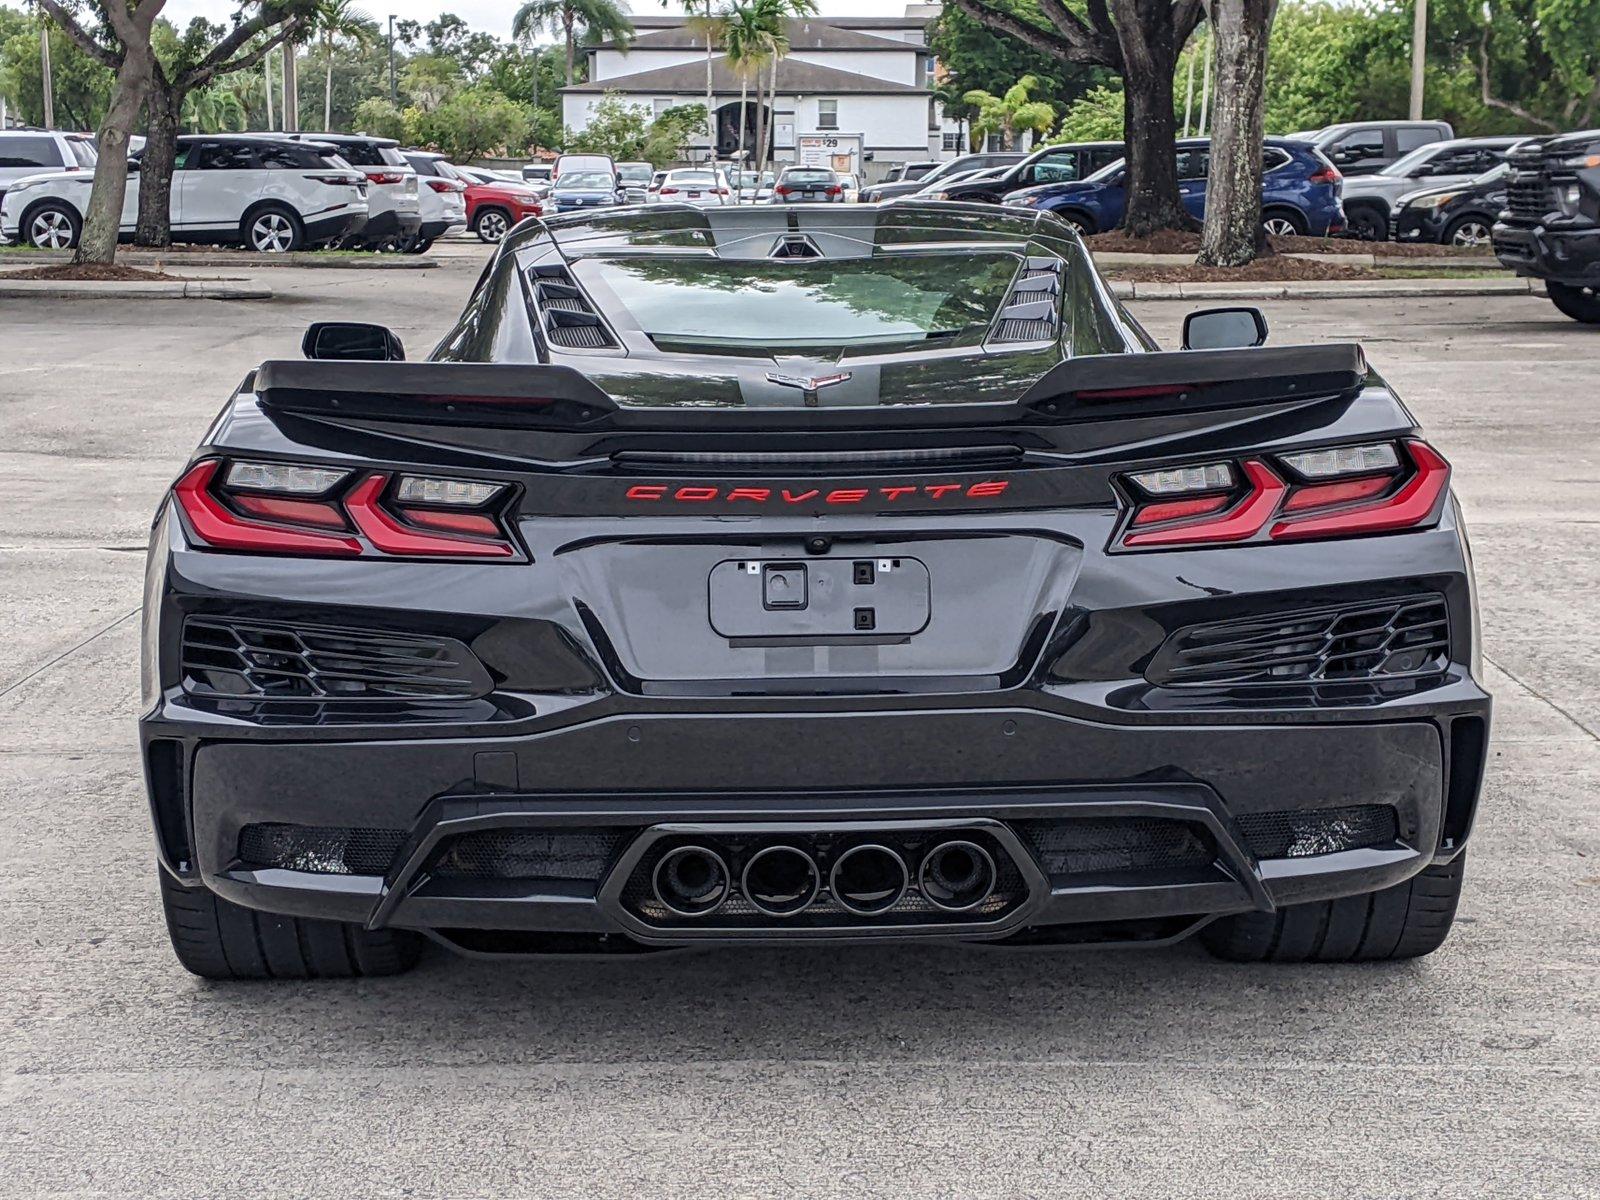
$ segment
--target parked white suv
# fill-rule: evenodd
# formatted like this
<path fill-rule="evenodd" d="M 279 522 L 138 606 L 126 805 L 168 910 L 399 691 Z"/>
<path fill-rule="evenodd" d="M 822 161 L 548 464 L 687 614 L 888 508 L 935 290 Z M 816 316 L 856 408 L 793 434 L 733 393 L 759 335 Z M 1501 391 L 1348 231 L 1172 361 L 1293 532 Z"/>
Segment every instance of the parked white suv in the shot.
<path fill-rule="evenodd" d="M 447 233 L 466 229 L 466 181 L 442 154 L 406 149 L 402 154 L 418 175 L 421 224 L 415 241 L 401 248 L 408 252 L 418 254 L 425 252 L 437 238 Z"/>
<path fill-rule="evenodd" d="M 368 184 L 368 221 L 364 232 L 352 239 L 346 239 L 346 244 L 381 250 L 399 250 L 411 244 L 420 234 L 421 218 L 418 176 L 394 140 L 359 134 L 337 134 L 291 133 L 283 137 L 332 145 L 345 162 L 365 173 Z"/>
<path fill-rule="evenodd" d="M 298 143 L 261 135 L 187 135 L 178 138 L 170 204 L 173 241 L 241 244 L 261 252 L 289 251 L 339 241 L 364 230 L 368 212 L 366 179 L 327 145 Z M 77 244 L 92 185 L 92 171 L 62 172 L 30 175 L 12 184 L 0 204 L 0 237 L 48 248 L 69 248 Z M 131 235 L 138 219 L 139 155 L 130 156 L 130 170 L 121 219 L 121 233 Z"/>
<path fill-rule="evenodd" d="M 97 160 L 95 141 L 91 135 L 20 129 L 16 130 L 0 130 L 0 201 L 11 185 L 20 179 L 43 172 L 92 173 Z"/>

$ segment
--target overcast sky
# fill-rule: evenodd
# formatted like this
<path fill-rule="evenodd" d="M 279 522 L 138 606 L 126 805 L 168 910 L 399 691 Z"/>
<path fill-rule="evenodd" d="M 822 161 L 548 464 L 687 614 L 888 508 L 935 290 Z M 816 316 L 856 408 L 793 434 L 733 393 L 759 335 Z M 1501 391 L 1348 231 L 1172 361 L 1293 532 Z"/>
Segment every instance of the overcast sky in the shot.
<path fill-rule="evenodd" d="M 392 12 L 399 19 L 412 19 L 424 23 L 444 12 L 451 12 L 463 18 L 471 25 L 502 38 L 509 38 L 511 20 L 519 5 L 519 0 L 358 0 L 357 7 L 382 24 Z M 844 15 L 900 16 L 905 12 L 905 0 L 817 0 L 822 15 Z M 235 5 L 224 0 L 169 0 L 162 13 L 181 27 L 192 17 L 203 14 L 217 20 L 221 9 L 232 11 Z M 625 0 L 634 12 L 654 14 L 664 11 L 655 0 Z"/>

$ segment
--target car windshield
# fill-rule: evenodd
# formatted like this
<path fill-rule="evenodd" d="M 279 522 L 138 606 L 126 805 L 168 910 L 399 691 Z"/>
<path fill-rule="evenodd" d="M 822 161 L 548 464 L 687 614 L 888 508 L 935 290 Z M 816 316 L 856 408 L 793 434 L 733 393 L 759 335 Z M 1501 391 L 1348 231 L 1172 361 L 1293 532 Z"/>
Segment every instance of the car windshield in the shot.
<path fill-rule="evenodd" d="M 1441 143 L 1430 143 L 1399 158 L 1377 173 L 1386 177 L 1407 178 L 1415 174 L 1417 168 L 1440 153 Z"/>
<path fill-rule="evenodd" d="M 1086 177 L 1085 182 L 1092 182 L 1099 183 L 1109 181 L 1124 169 L 1125 159 L 1118 159 Z"/>
<path fill-rule="evenodd" d="M 1493 183 L 1507 176 L 1511 170 L 1511 165 L 1507 162 L 1502 162 L 1491 169 L 1476 177 L 1471 181 L 1471 185 L 1479 185 Z"/>
<path fill-rule="evenodd" d="M 628 183 L 647 183 L 652 176 L 652 168 L 647 164 L 620 164 L 617 169 L 618 178 L 622 181 Z"/>
<path fill-rule="evenodd" d="M 594 258 L 586 264 L 652 338 L 703 345 L 748 346 L 849 345 L 912 341 L 955 334 L 990 321 L 1019 267 L 1015 254 L 991 253 L 950 255 L 881 255 L 873 258 L 814 261 L 729 260 L 698 258 Z"/>
<path fill-rule="evenodd" d="M 586 190 L 608 190 L 614 187 L 613 177 L 606 173 L 581 171 L 564 173 L 556 183 L 556 190 L 561 191 Z"/>
<path fill-rule="evenodd" d="M 680 171 L 669 173 L 665 182 L 670 184 L 694 186 L 715 186 L 716 178 L 711 171 Z"/>

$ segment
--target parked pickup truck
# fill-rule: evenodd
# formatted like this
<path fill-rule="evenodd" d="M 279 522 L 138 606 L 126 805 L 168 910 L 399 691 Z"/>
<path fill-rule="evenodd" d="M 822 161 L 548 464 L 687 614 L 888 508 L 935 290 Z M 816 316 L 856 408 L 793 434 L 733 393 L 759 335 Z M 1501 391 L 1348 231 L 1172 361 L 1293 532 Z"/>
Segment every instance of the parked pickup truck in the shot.
<path fill-rule="evenodd" d="M 1500 263 L 1522 275 L 1543 279 L 1552 302 L 1563 314 L 1586 324 L 1600 324 L 1600 130 L 1590 130 L 1523 144 L 1511 155 L 1506 208 L 1492 230 L 1493 245 Z"/>

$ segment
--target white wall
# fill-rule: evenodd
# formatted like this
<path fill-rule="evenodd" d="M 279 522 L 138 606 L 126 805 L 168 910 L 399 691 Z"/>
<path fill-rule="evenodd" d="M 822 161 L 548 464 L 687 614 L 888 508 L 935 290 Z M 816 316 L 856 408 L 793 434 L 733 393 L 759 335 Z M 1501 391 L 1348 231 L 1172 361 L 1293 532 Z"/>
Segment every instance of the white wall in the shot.
<path fill-rule="evenodd" d="M 875 161 L 904 161 L 926 157 L 928 142 L 928 99 L 920 95 L 846 95 L 833 97 L 839 101 L 837 130 L 820 130 L 817 122 L 818 96 L 807 95 L 794 102 L 796 136 L 832 132 L 863 135 L 863 151 L 875 153 Z"/>
<path fill-rule="evenodd" d="M 627 53 L 610 49 L 595 50 L 592 79 L 599 83 L 619 76 L 695 62 L 704 63 L 704 49 L 636 49 Z"/>

